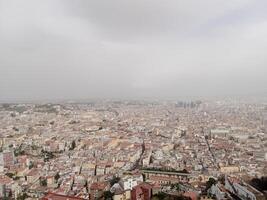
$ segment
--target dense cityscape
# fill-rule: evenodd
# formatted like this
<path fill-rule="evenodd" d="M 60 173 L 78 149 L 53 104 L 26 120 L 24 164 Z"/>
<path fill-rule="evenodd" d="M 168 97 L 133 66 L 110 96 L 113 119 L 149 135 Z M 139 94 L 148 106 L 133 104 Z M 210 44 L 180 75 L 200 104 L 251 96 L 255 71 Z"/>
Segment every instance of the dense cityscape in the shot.
<path fill-rule="evenodd" d="M 267 0 L 0 0 L 0 200 L 267 200 L 267 29 Z"/>
<path fill-rule="evenodd" d="M 0 104 L 0 199 L 40 199 L 44 200 L 107 199 L 121 200 L 176 199 L 192 200 L 229 199 L 256 200 L 266 199 L 267 149 L 267 107 L 266 103 L 255 101 L 250 102 L 231 99 L 221 100 L 169 101 L 94 101 L 87 103 L 77 103 L 73 102 L 53 104 L 46 103 L 30 104 Z"/>

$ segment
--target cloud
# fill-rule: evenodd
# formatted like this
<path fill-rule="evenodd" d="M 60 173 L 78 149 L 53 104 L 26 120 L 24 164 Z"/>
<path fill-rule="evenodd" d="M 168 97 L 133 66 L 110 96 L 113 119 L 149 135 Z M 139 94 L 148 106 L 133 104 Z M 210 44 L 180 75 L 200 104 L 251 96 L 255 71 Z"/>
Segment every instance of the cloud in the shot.
<path fill-rule="evenodd" d="M 0 100 L 10 99 L 16 100 L 49 99 L 110 98 L 142 98 L 146 97 L 175 98 L 180 96 L 244 94 L 266 94 L 267 74 L 265 53 L 267 49 L 267 15 L 263 9 L 267 3 L 262 0 L 257 1 L 249 0 L 234 0 L 230 1 L 220 0 L 189 1 L 137 0 L 133 1 L 117 0 L 110 1 L 58 0 L 27 0 L 22 2 L 17 0 L 0 0 Z"/>

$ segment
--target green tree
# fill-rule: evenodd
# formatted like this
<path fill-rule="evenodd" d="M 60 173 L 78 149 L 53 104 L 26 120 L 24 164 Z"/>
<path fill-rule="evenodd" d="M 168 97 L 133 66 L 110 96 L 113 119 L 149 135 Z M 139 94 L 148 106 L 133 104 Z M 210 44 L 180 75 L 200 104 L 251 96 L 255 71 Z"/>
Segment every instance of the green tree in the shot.
<path fill-rule="evenodd" d="M 60 177 L 59 173 L 57 172 L 54 178 L 55 178 L 56 182 L 58 182 L 58 180 Z"/>
<path fill-rule="evenodd" d="M 21 194 L 17 197 L 17 200 L 24 200 L 28 198 L 28 195 L 25 193 Z"/>
<path fill-rule="evenodd" d="M 206 183 L 206 187 L 205 191 L 206 191 L 212 187 L 212 185 L 216 184 L 217 182 L 214 178 L 210 177 L 208 181 Z"/>
<path fill-rule="evenodd" d="M 152 199 L 159 200 L 163 200 L 167 198 L 169 196 L 165 193 L 161 192 L 158 193 L 152 196 Z"/>
<path fill-rule="evenodd" d="M 175 189 L 176 191 L 180 191 L 180 187 L 179 183 L 174 183 L 176 184 L 171 184 L 171 189 Z"/>
<path fill-rule="evenodd" d="M 43 178 L 39 178 L 41 179 L 38 181 L 40 181 L 40 185 L 44 187 L 48 186 L 47 185 L 47 180 Z"/>
<path fill-rule="evenodd" d="M 119 182 L 120 180 L 120 178 L 118 177 L 113 176 L 113 177 L 110 181 L 110 185 L 113 186 L 114 184 Z"/>
<path fill-rule="evenodd" d="M 113 194 L 109 191 L 105 191 L 103 195 L 105 200 L 111 200 L 113 196 Z"/>
<path fill-rule="evenodd" d="M 8 176 L 9 178 L 13 178 L 14 175 L 16 175 L 10 172 L 9 172 L 4 175 Z"/>
<path fill-rule="evenodd" d="M 31 169 L 32 169 L 34 165 L 31 161 L 28 168 Z"/>
<path fill-rule="evenodd" d="M 76 144 L 74 139 L 71 144 L 70 150 L 74 150 L 76 148 Z"/>

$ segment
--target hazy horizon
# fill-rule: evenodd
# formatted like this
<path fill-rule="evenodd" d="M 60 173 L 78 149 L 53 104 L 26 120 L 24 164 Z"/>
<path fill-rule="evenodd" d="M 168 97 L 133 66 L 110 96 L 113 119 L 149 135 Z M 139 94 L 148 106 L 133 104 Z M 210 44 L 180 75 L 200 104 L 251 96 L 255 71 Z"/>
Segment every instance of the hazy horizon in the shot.
<path fill-rule="evenodd" d="M 266 10 L 267 1 L 261 0 L 236 0 L 228 1 L 220 0 L 188 1 L 138 0 L 133 1 L 117 0 L 110 1 L 56 0 L 29 0 L 25 1 L 13 0 L 0 0 L 0 102 L 43 101 L 98 99 L 173 99 L 195 97 L 254 96 L 267 97 L 267 91 L 267 14 Z"/>

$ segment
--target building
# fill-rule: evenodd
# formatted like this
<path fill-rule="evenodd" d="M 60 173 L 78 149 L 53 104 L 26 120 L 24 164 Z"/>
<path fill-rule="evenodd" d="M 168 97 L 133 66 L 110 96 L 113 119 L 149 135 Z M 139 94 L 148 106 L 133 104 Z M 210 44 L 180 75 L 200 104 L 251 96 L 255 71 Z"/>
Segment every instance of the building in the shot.
<path fill-rule="evenodd" d="M 104 194 L 104 192 L 108 190 L 108 183 L 106 182 L 94 182 L 96 183 L 92 183 L 90 187 L 90 198 L 91 200 L 102 199 Z"/>
<path fill-rule="evenodd" d="M 120 183 L 115 183 L 110 189 L 110 191 L 113 195 L 113 200 L 130 200 L 131 198 L 131 191 L 129 190 L 124 190 L 123 185 Z"/>
<path fill-rule="evenodd" d="M 217 200 L 226 200 L 227 198 L 226 192 L 222 185 L 218 184 L 214 184 L 209 190 L 209 193 L 215 196 Z"/>
<path fill-rule="evenodd" d="M 43 198 L 42 196 L 41 200 L 84 200 L 81 198 L 75 197 L 64 195 L 52 193 L 50 193 L 46 194 Z"/>
<path fill-rule="evenodd" d="M 114 193 L 113 200 L 131 200 L 131 191 L 129 190 L 125 190 L 127 191 L 123 191 L 122 193 Z"/>
<path fill-rule="evenodd" d="M 12 151 L 5 151 L 1 153 L 0 154 L 0 163 L 2 163 L 2 166 L 5 167 L 9 167 L 13 165 L 14 165 L 15 161 L 15 159 L 14 152 Z"/>
<path fill-rule="evenodd" d="M 10 178 L 4 175 L 0 175 L 0 199 L 4 198 L 2 197 L 7 197 L 9 196 L 11 192 L 11 188 L 14 183 L 14 181 Z"/>
<path fill-rule="evenodd" d="M 214 138 L 216 137 L 223 138 L 227 138 L 225 137 L 229 136 L 230 132 L 230 130 L 226 129 L 211 129 L 210 132 L 210 138 Z"/>
<path fill-rule="evenodd" d="M 132 191 L 131 192 L 131 200 L 150 200 L 152 196 L 152 186 L 150 184 L 146 183 L 142 183 L 134 187 Z"/>
<path fill-rule="evenodd" d="M 238 196 L 240 199 L 245 200 L 264 200 L 265 198 L 264 194 L 263 194 L 250 185 L 242 182 L 235 178 L 227 177 L 225 177 L 225 188 L 232 193 Z"/>
<path fill-rule="evenodd" d="M 132 190 L 132 188 L 136 186 L 138 183 L 136 182 L 138 181 L 132 178 L 129 178 L 125 180 L 124 179 L 123 184 L 124 190 Z"/>
<path fill-rule="evenodd" d="M 40 178 L 40 174 L 38 169 L 34 168 L 33 168 L 27 173 L 26 178 L 27 182 L 31 183 L 34 182 Z"/>
<path fill-rule="evenodd" d="M 154 170 L 142 170 L 142 172 L 145 176 L 146 181 L 155 184 L 169 184 L 183 182 L 188 182 L 190 177 L 190 174 L 188 173 L 183 173 L 172 171 Z"/>
<path fill-rule="evenodd" d="M 267 133 L 267 108 L 266 108 L 263 113 L 263 125 L 265 133 Z"/>
<path fill-rule="evenodd" d="M 240 172 L 240 168 L 237 166 L 227 166 L 223 167 L 220 167 L 220 172 L 226 174 L 235 173 Z"/>
<path fill-rule="evenodd" d="M 192 200 L 198 200 L 198 194 L 197 193 L 192 191 L 190 191 L 183 193 L 183 195 L 184 197 L 188 197 Z"/>
<path fill-rule="evenodd" d="M 6 198 L 6 185 L 4 184 L 0 184 L 0 199 L 4 198 L 5 196 Z"/>

